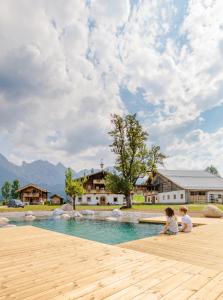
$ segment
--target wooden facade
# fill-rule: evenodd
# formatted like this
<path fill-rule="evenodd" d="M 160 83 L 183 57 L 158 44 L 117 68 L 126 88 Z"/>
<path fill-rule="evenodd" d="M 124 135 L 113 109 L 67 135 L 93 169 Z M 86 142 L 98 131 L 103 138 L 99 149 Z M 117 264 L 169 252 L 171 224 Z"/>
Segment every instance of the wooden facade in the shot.
<path fill-rule="evenodd" d="M 53 204 L 58 205 L 63 204 L 64 198 L 57 194 L 53 194 L 50 198 L 51 204 Z"/>
<path fill-rule="evenodd" d="M 84 184 L 84 188 L 87 194 L 88 193 L 95 194 L 99 194 L 110 193 L 110 192 L 105 190 L 105 178 L 108 173 L 106 171 L 102 170 L 102 171 L 95 173 L 90 174 L 85 177 L 82 177 L 81 180 L 86 180 L 86 182 Z"/>
<path fill-rule="evenodd" d="M 20 200 L 21 198 L 21 201 L 31 204 L 44 204 L 48 197 L 48 191 L 34 184 L 30 184 L 18 189 L 19 197 Z"/>

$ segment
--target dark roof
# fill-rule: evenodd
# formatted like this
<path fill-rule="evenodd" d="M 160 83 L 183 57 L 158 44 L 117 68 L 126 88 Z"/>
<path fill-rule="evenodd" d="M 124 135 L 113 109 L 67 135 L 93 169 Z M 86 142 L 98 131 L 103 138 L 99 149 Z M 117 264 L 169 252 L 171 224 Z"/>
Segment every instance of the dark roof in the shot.
<path fill-rule="evenodd" d="M 21 191 L 26 188 L 29 187 L 35 187 L 35 188 L 40 190 L 44 192 L 48 192 L 48 190 L 41 187 L 35 184 L 29 183 L 31 184 L 28 184 L 18 189 L 17 192 Z"/>
<path fill-rule="evenodd" d="M 90 178 L 88 177 L 102 173 L 108 174 L 109 172 L 105 170 L 101 170 L 93 173 L 89 173 L 85 175 L 75 178 L 76 179 L 81 179 L 87 177 L 85 178 Z"/>
<path fill-rule="evenodd" d="M 50 196 L 50 198 L 57 197 L 61 199 L 65 199 L 63 197 L 57 194 L 54 194 Z"/>

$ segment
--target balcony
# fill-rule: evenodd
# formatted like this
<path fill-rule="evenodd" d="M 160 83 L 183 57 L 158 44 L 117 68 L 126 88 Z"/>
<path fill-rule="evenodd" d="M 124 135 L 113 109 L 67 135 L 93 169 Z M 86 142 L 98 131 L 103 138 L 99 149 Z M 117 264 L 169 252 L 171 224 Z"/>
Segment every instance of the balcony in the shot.
<path fill-rule="evenodd" d="M 100 184 L 104 185 L 105 184 L 105 180 L 103 179 L 94 179 L 93 182 L 93 184 Z"/>
<path fill-rule="evenodd" d="M 40 194 L 38 193 L 23 193 L 23 197 L 40 197 Z"/>

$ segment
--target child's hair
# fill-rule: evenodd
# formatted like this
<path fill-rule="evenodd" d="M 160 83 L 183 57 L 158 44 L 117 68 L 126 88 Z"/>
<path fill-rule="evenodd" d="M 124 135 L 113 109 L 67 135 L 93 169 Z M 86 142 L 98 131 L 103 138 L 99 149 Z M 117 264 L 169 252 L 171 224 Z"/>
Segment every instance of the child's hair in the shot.
<path fill-rule="evenodd" d="M 167 215 L 169 217 L 175 216 L 174 215 L 174 210 L 172 208 L 168 207 L 165 209 L 166 216 Z"/>
<path fill-rule="evenodd" d="M 188 210 L 189 209 L 185 206 L 181 206 L 179 209 L 180 211 L 186 214 Z"/>

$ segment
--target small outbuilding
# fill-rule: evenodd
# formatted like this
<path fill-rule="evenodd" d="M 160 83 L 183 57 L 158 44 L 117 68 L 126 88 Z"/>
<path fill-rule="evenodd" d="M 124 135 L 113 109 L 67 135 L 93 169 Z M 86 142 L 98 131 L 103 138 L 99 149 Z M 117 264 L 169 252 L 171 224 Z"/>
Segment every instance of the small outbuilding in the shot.
<path fill-rule="evenodd" d="M 63 204 L 64 198 L 61 196 L 57 194 L 53 194 L 50 198 L 51 202 L 51 204 L 59 204 L 57 205 Z"/>

